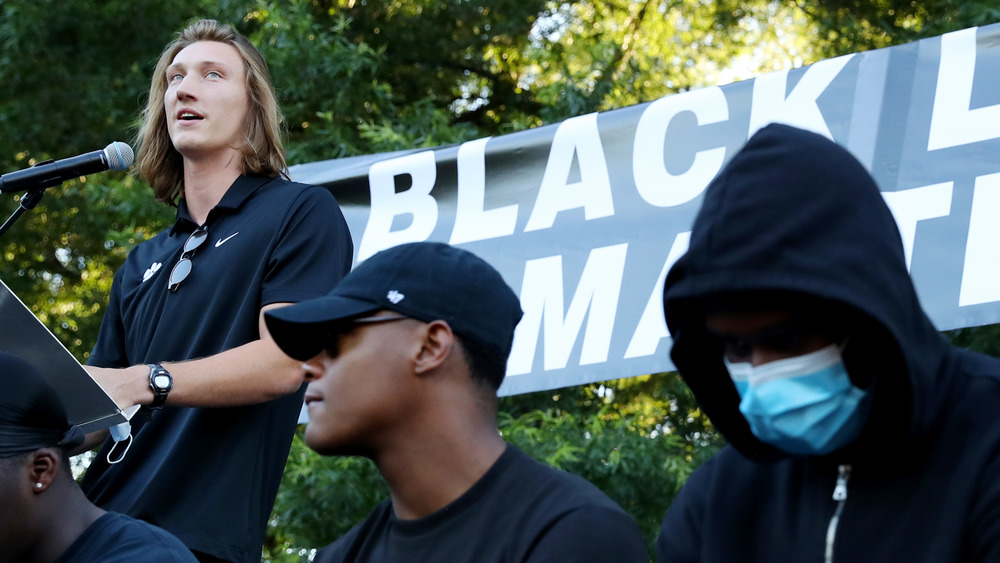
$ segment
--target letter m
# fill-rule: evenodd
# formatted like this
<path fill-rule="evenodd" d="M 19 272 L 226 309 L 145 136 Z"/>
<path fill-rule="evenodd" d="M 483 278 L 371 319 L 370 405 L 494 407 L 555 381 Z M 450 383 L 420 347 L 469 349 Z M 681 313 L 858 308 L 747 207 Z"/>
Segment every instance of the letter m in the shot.
<path fill-rule="evenodd" d="M 518 375 L 531 372 L 538 342 L 544 326 L 544 370 L 565 369 L 586 317 L 587 322 L 580 359 L 580 366 L 605 362 L 608 356 L 624 271 L 627 243 L 591 250 L 568 310 L 564 306 L 564 289 L 562 255 L 532 260 L 526 263 L 520 299 L 525 314 L 515 333 L 507 374 Z"/>

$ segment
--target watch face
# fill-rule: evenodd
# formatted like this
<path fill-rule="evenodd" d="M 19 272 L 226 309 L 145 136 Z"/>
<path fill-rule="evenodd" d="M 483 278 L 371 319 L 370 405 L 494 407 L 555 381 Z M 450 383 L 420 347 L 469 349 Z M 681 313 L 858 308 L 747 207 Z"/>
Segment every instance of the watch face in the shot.
<path fill-rule="evenodd" d="M 166 389 L 170 387 L 171 381 L 170 376 L 164 375 L 156 375 L 153 379 L 154 384 L 157 388 L 162 389 Z"/>

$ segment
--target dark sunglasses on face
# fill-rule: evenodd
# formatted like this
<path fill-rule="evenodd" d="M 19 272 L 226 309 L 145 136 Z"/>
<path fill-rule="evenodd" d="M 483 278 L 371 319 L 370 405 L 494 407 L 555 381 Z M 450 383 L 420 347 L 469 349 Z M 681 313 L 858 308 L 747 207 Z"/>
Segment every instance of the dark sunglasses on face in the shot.
<path fill-rule="evenodd" d="M 330 331 L 326 338 L 326 344 L 323 350 L 328 356 L 332 358 L 337 356 L 339 352 L 338 344 L 340 336 L 345 333 L 358 326 L 407 319 L 412 318 L 404 315 L 388 315 L 384 316 L 373 316 L 350 319 L 337 324 L 336 328 Z"/>
<path fill-rule="evenodd" d="M 197 228 L 188 238 L 183 247 L 183 251 L 181 257 L 172 269 L 169 276 L 168 287 L 169 291 L 176 292 L 181 282 L 185 280 L 192 271 L 192 258 L 196 249 L 201 246 L 208 237 L 207 227 L 203 225 Z"/>
<path fill-rule="evenodd" d="M 796 355 L 801 351 L 805 343 L 811 341 L 820 331 L 809 323 L 799 320 L 795 320 L 770 326 L 751 333 L 738 335 L 730 334 L 712 333 L 722 344 L 724 354 L 727 360 L 734 363 L 745 362 L 749 361 L 755 348 L 761 348 L 790 355 Z"/>

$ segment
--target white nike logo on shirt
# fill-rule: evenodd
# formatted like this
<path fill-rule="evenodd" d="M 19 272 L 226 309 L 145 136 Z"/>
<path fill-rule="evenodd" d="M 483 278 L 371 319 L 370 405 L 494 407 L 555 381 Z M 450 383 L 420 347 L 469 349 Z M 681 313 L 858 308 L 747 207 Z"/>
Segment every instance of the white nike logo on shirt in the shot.
<path fill-rule="evenodd" d="M 216 248 L 220 246 L 232 238 L 239 234 L 239 232 L 238 231 L 223 239 L 219 239 L 215 244 Z"/>

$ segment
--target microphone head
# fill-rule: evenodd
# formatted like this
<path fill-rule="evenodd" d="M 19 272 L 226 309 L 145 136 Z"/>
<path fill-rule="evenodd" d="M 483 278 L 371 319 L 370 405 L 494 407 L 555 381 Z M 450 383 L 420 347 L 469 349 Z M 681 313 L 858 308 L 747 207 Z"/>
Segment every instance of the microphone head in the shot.
<path fill-rule="evenodd" d="M 126 143 L 115 141 L 107 146 L 103 151 L 106 157 L 110 170 L 125 170 L 131 166 L 134 160 L 134 153 L 132 148 Z"/>

